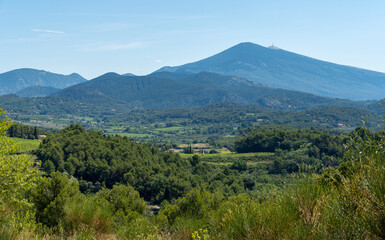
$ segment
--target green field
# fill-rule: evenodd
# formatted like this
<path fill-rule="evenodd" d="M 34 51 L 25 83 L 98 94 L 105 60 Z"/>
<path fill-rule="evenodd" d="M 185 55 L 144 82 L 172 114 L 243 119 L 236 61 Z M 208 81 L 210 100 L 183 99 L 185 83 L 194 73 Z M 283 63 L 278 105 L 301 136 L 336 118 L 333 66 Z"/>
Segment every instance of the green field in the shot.
<path fill-rule="evenodd" d="M 188 158 L 194 156 L 192 155 L 197 155 L 203 159 L 219 157 L 233 158 L 248 157 L 252 157 L 271 156 L 275 154 L 273 153 L 264 152 L 250 153 L 243 153 L 225 152 L 220 152 L 222 153 L 208 154 L 183 154 L 183 153 L 179 155 L 183 158 Z"/>
<path fill-rule="evenodd" d="M 52 116 L 48 115 L 19 115 L 18 117 L 21 119 L 37 120 L 43 120 L 52 119 Z"/>
<path fill-rule="evenodd" d="M 244 153 L 224 152 L 220 152 L 222 153 L 210 154 L 196 154 L 197 155 L 201 158 L 203 162 L 214 165 L 226 166 L 230 165 L 239 160 L 244 161 L 246 161 L 248 166 L 253 166 L 259 164 L 271 164 L 272 162 L 272 158 L 274 155 L 274 153 L 263 152 L 253 153 Z M 189 158 L 193 156 L 194 154 L 181 154 L 179 155 L 183 158 Z"/>
<path fill-rule="evenodd" d="M 13 142 L 14 142 L 19 145 L 20 145 L 20 151 L 18 152 L 30 152 L 37 149 L 39 146 L 41 141 L 37 140 L 24 139 L 18 138 L 11 138 Z"/>
<path fill-rule="evenodd" d="M 160 131 L 175 131 L 183 129 L 183 127 L 175 126 L 173 127 L 171 127 L 157 128 L 153 130 Z"/>
<path fill-rule="evenodd" d="M 116 133 L 116 134 L 121 136 L 125 136 L 129 138 L 140 138 L 151 137 L 151 135 L 149 134 L 145 134 L 129 133 Z"/>

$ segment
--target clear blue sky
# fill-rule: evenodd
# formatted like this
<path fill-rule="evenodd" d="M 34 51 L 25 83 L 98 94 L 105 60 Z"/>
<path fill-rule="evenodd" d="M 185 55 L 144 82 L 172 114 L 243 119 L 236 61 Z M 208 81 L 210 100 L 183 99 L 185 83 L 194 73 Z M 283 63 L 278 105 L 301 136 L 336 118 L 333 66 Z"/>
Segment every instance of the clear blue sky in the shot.
<path fill-rule="evenodd" d="M 190 1 L 128 0 L 65 0 L 0 0 L 0 72 L 5 72 L 17 68 L 28 67 L 66 74 L 76 72 L 90 79 L 107 72 L 147 74 L 163 66 L 173 66 L 195 61 L 212 55 L 241 42 L 251 42 L 265 46 L 273 44 L 283 49 L 327 61 L 385 72 L 385 0 L 274 0 L 270 1 L 250 0 L 233 1 L 221 0 Z"/>

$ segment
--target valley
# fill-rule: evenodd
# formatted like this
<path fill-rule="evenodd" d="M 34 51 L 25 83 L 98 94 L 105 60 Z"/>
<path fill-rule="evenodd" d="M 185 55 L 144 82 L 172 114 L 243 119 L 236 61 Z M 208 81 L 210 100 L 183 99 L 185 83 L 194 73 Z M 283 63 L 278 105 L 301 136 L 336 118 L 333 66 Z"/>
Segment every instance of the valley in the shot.
<path fill-rule="evenodd" d="M 254 126 L 279 125 L 302 129 L 307 128 L 322 129 L 326 131 L 345 132 L 351 131 L 357 126 L 361 126 L 366 118 L 366 125 L 372 129 L 382 124 L 382 116 L 372 111 L 347 107 L 326 107 L 294 112 L 274 110 L 255 106 L 247 106 L 230 103 L 217 103 L 197 108 L 164 110 L 155 109 L 136 109 L 128 112 L 105 115 L 97 113 L 94 117 L 84 115 L 66 114 L 56 114 L 36 115 L 20 114 L 12 111 L 9 116 L 20 123 L 48 128 L 61 129 L 72 123 L 80 124 L 90 130 L 97 130 L 110 135 L 118 134 L 136 140 L 141 140 L 151 142 L 191 143 L 195 141 L 205 142 L 211 139 L 231 138 L 236 136 L 239 130 Z"/>
<path fill-rule="evenodd" d="M 0 240 L 321 240 L 385 240 L 385 32 L 385 1 L 307 1 L 303 0 L 245 1 L 155 1 L 110 1 L 72 0 L 62 1 L 0 0 Z"/>
<path fill-rule="evenodd" d="M 37 238 L 78 239 L 105 239 L 149 239 L 285 239 L 342 238 L 351 234 L 360 238 L 368 234 L 375 239 L 381 235 L 382 227 L 375 224 L 382 220 L 383 210 L 377 208 L 383 204 L 383 131 L 381 83 L 373 94 L 367 95 L 382 78 L 384 74 L 322 62 L 278 49 L 265 48 L 251 43 L 242 43 L 207 59 L 178 67 L 166 67 L 147 75 L 107 73 L 88 81 L 76 74 L 61 75 L 30 69 L 20 69 L 0 74 L 0 81 L 31 83 L 21 88 L 5 88 L 0 97 L 0 161 L 0 235 L 23 240 L 24 232 Z M 348 96 L 362 79 L 356 76 L 366 78 L 362 93 Z M 368 211 L 356 211 L 349 207 L 351 202 Z M 275 69 L 261 70 L 256 63 L 265 67 L 277 65 Z M 324 84 L 332 85 L 324 79 L 335 81 L 335 86 L 326 89 Z M 289 87 L 298 85 L 305 78 L 307 82 L 301 88 Z M 50 83 L 64 80 L 66 86 Z M 352 224 L 358 226 L 359 230 L 348 228 Z M 17 224 L 30 227 L 17 228 Z M 335 223 L 341 228 L 336 232 Z M 371 202 L 364 201 L 370 195 Z"/>

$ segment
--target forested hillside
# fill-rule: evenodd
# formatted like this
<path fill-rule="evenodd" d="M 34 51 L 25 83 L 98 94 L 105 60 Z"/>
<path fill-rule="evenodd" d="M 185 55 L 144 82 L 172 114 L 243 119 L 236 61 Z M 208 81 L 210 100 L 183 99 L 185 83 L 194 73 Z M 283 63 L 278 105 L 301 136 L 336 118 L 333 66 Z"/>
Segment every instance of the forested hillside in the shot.
<path fill-rule="evenodd" d="M 311 164 L 321 169 L 325 166 L 338 164 L 337 158 L 341 156 L 341 149 L 336 145 L 322 142 L 318 132 L 306 132 L 322 143 L 315 145 L 308 140 L 301 139 L 303 134 L 298 134 L 293 138 L 287 140 L 287 144 L 298 145 L 298 140 L 302 144 L 308 144 L 300 149 L 282 149 L 293 153 L 291 158 L 285 158 L 285 154 L 263 154 L 259 157 L 252 159 L 253 164 L 249 165 L 247 157 L 223 166 L 210 165 L 206 163 L 196 155 L 186 159 L 169 152 L 161 152 L 157 149 L 143 144 L 138 144 L 131 141 L 126 137 L 104 135 L 96 131 L 87 132 L 80 125 L 71 125 L 58 133 L 50 135 L 44 139 L 36 152 L 37 157 L 42 161 L 42 169 L 49 174 L 56 171 L 66 173 L 78 179 L 81 192 L 96 192 L 103 187 L 110 188 L 116 184 L 129 184 L 135 188 L 145 200 L 155 203 L 160 203 L 166 200 L 172 202 L 186 193 L 194 187 L 203 186 L 213 192 L 220 191 L 225 197 L 244 192 L 248 192 L 253 195 L 267 194 L 261 190 L 270 185 L 263 186 L 261 178 L 256 175 L 283 174 L 267 181 L 275 187 L 280 186 L 285 179 L 285 174 L 298 171 L 297 164 Z M 323 134 L 324 139 L 335 139 L 336 143 L 342 142 L 342 137 Z M 273 147 L 270 151 L 274 153 L 280 147 Z M 280 162 L 281 166 L 275 166 L 275 162 Z M 294 157 L 301 156 L 300 160 Z M 261 160 L 264 164 L 258 164 Z"/>
<path fill-rule="evenodd" d="M 60 90 L 60 89 L 52 87 L 40 86 L 32 86 L 23 89 L 15 93 L 17 96 L 22 97 L 30 97 L 28 98 L 35 97 L 43 97 L 48 96 Z"/>
<path fill-rule="evenodd" d="M 13 115 L 16 117 L 22 115 L 45 115 L 60 116 L 69 114 L 79 116 L 96 117 L 114 114 L 112 110 L 120 111 L 124 109 L 124 103 L 118 102 L 108 98 L 99 98 L 100 102 L 95 102 L 89 103 L 70 99 L 47 96 L 49 97 L 41 97 L 33 98 L 19 97 L 14 94 L 0 95 L 0 103 L 3 108 L 7 110 L 8 114 Z"/>
<path fill-rule="evenodd" d="M 56 171 L 65 172 L 79 179 L 80 189 L 84 192 L 96 192 L 103 187 L 109 188 L 118 183 L 122 183 L 129 184 L 137 189 L 146 200 L 160 203 L 161 201 L 175 199 L 181 196 L 187 191 L 199 183 L 199 179 L 193 179 L 191 164 L 187 160 L 181 159 L 174 155 L 167 153 L 160 153 L 157 149 L 141 144 L 137 144 L 124 137 L 116 136 L 112 137 L 104 135 L 97 131 L 86 132 L 85 129 L 78 125 L 72 125 L 62 130 L 59 134 L 51 135 L 44 139 L 41 145 L 37 151 L 37 156 L 42 162 L 42 168 L 49 174 Z"/>

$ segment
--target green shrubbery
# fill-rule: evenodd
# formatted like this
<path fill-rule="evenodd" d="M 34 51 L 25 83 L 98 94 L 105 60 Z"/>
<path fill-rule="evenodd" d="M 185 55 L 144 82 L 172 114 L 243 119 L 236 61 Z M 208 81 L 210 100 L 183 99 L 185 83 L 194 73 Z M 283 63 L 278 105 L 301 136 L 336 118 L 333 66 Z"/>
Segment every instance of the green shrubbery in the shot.
<path fill-rule="evenodd" d="M 164 221 L 164 216 L 172 216 L 172 220 L 180 217 L 192 219 L 201 223 L 195 230 L 201 228 L 206 229 L 210 239 L 383 239 L 385 226 L 385 153 L 384 149 L 385 139 L 384 132 L 373 134 L 360 128 L 350 136 L 355 140 L 348 148 L 344 156 L 344 161 L 338 169 L 327 168 L 322 175 L 298 174 L 294 175 L 292 184 L 286 186 L 285 190 L 275 196 L 264 199 L 253 199 L 246 195 L 239 195 L 220 202 L 213 212 L 205 216 L 191 212 L 186 213 L 180 211 L 180 203 L 184 198 L 178 200 L 177 204 L 168 206 L 162 209 L 158 216 L 159 221 Z M 176 230 L 175 237 L 179 234 Z M 195 204 L 200 202 L 196 200 Z"/>
<path fill-rule="evenodd" d="M 80 189 L 82 193 L 95 193 L 103 187 L 110 188 L 117 184 L 129 184 L 147 201 L 160 205 L 163 201 L 175 202 L 177 198 L 182 197 L 193 188 L 203 185 L 211 192 L 220 192 L 226 197 L 237 194 L 248 192 L 258 196 L 260 189 L 256 183 L 260 177 L 271 173 L 276 175 L 267 180 L 269 184 L 281 186 L 289 178 L 286 171 L 282 171 L 281 167 L 275 171 L 269 171 L 273 156 L 252 156 L 236 160 L 229 166 L 220 164 L 216 165 L 208 164 L 197 155 L 187 158 L 168 152 L 161 152 L 156 148 L 134 142 L 125 137 L 104 135 L 95 131 L 87 132 L 80 125 L 70 125 L 59 133 L 51 135 L 44 139 L 36 154 L 42 162 L 42 168 L 48 175 L 55 170 L 65 173 L 78 179 Z M 248 166 L 247 161 L 266 161 L 265 165 Z M 293 169 L 298 165 L 295 158 L 291 163 Z"/>
<path fill-rule="evenodd" d="M 65 215 L 64 207 L 66 203 L 72 199 L 76 199 L 80 193 L 78 187 L 76 179 L 69 179 L 65 176 L 58 172 L 53 172 L 50 177 L 43 177 L 37 180 L 38 184 L 31 194 L 31 198 L 35 208 L 36 208 L 36 217 L 37 221 L 48 227 L 53 227 L 57 226 L 63 219 Z"/>
<path fill-rule="evenodd" d="M 14 155 L 16 148 L 3 134 L 10 124 L 8 119 L 3 119 L 0 124 L 0 239 L 7 239 L 259 239 L 385 239 L 385 132 L 372 133 L 364 128 L 359 128 L 350 134 L 350 141 L 346 142 L 344 153 L 340 159 L 341 163 L 337 168 L 327 167 L 319 174 L 320 169 L 303 165 L 301 169 L 283 189 L 275 192 L 270 187 L 269 194 L 250 194 L 247 189 L 264 188 L 270 181 L 266 175 L 254 179 L 248 174 L 252 169 L 241 161 L 219 170 L 206 170 L 209 167 L 197 158 L 185 161 L 171 153 L 163 154 L 154 152 L 154 158 L 160 164 L 142 159 L 147 164 L 151 164 L 153 173 L 146 176 L 147 167 L 123 176 L 126 183 L 114 184 L 109 188 L 104 188 L 101 183 L 97 192 L 84 194 L 79 191 L 79 182 L 86 184 L 85 180 L 78 180 L 67 172 L 56 172 L 54 168 L 49 175 L 43 175 L 35 168 L 28 155 Z M 163 202 L 161 210 L 156 217 L 150 214 L 140 193 L 165 194 L 160 196 L 154 195 L 153 199 L 166 199 L 164 195 L 175 194 L 167 191 L 176 192 L 182 196 L 175 200 Z M 43 147 L 39 150 L 59 163 L 55 168 L 70 157 L 65 155 L 73 145 L 67 142 L 64 148 L 56 147 L 49 140 L 45 142 L 51 147 Z M 211 173 L 213 178 L 206 178 L 211 184 L 199 184 L 186 187 L 175 171 L 187 166 L 191 179 L 202 176 L 202 180 Z M 139 192 L 128 183 L 134 182 L 139 175 L 145 180 L 151 179 L 151 185 L 143 185 Z M 111 145 L 123 147 L 117 143 L 128 140 L 117 138 L 110 138 L 93 132 L 89 134 L 99 139 L 112 140 Z M 173 175 L 163 176 L 160 167 L 169 164 L 176 168 Z M 85 134 L 83 129 L 75 126 L 65 130 L 74 133 Z M 142 150 L 149 148 L 130 143 L 140 156 Z M 280 168 L 280 163 L 278 159 L 272 166 L 272 172 Z M 143 155 L 153 156 L 149 153 L 142 152 Z"/>
<path fill-rule="evenodd" d="M 8 118 L 5 118 L 0 121 L 0 236 L 5 239 L 13 239 L 20 235 L 28 234 L 29 231 L 34 231 L 35 227 L 33 205 L 28 198 L 28 193 L 36 187 L 37 170 L 33 168 L 28 156 L 23 154 L 19 155 L 14 155 L 18 150 L 18 146 L 13 143 L 9 138 L 5 137 L 6 131 L 12 125 Z M 4 114 L 4 110 L 0 109 L 0 115 Z"/>

